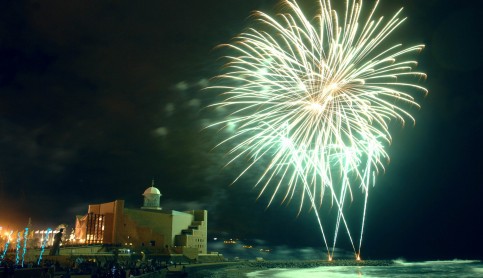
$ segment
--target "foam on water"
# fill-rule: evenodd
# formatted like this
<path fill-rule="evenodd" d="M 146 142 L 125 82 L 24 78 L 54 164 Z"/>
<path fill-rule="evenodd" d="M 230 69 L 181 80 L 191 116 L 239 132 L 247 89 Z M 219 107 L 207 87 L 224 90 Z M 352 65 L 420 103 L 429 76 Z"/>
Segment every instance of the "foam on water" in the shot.
<path fill-rule="evenodd" d="M 413 262 L 407 262 L 403 260 L 395 260 L 394 265 L 386 266 L 325 266 L 313 268 L 297 269 L 276 269 L 262 270 L 249 273 L 247 277 L 266 277 L 279 278 L 302 277 L 306 278 L 317 277 L 342 278 L 369 277 L 399 277 L 403 278 L 430 277 L 449 277 L 453 278 L 476 277 L 483 277 L 483 265 L 481 261 L 475 260 L 444 260 Z"/>
<path fill-rule="evenodd" d="M 330 267 L 325 266 L 321 267 L 302 269 L 277 269 L 258 271 L 250 273 L 246 276 L 251 277 L 263 277 L 286 278 L 300 277 L 309 278 L 329 277 L 334 278 L 346 278 L 361 277 L 363 274 L 360 269 L 358 270 L 359 267 L 354 267 L 338 266 Z M 363 275 L 366 277 L 371 277 L 369 276 Z"/>
<path fill-rule="evenodd" d="M 444 264 L 448 265 L 453 264 L 464 264 L 477 263 L 481 263 L 481 261 L 477 260 L 461 260 L 457 259 L 451 260 L 436 260 L 432 261 L 412 262 L 406 262 L 406 261 L 402 259 L 397 259 L 399 260 L 394 260 L 392 261 L 396 264 L 408 266 L 420 266 L 429 265 Z"/>

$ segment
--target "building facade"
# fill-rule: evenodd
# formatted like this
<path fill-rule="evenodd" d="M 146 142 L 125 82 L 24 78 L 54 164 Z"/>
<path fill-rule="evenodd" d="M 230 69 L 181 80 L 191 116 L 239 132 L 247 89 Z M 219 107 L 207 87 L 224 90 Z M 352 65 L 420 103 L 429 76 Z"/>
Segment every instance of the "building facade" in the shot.
<path fill-rule="evenodd" d="M 75 236 L 75 242 L 79 244 L 110 244 L 133 250 L 145 250 L 153 253 L 166 254 L 176 253 L 188 255 L 189 257 L 207 253 L 207 234 L 208 216 L 206 210 L 193 210 L 187 211 L 163 210 L 159 207 L 161 192 L 152 185 L 143 192 L 144 203 L 141 209 L 125 208 L 123 200 L 116 200 L 108 203 L 94 204 L 89 204 L 87 214 L 76 217 Z"/>

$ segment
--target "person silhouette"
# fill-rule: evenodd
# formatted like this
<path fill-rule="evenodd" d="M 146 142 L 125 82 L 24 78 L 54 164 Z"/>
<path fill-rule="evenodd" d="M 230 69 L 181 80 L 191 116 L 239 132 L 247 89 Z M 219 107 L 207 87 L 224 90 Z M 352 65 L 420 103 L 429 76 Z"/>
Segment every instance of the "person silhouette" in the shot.
<path fill-rule="evenodd" d="M 53 245 L 50 251 L 49 255 L 53 255 L 54 256 L 59 255 L 60 251 L 60 243 L 62 242 L 63 230 L 65 229 L 61 228 L 58 233 L 54 236 L 54 240 Z"/>

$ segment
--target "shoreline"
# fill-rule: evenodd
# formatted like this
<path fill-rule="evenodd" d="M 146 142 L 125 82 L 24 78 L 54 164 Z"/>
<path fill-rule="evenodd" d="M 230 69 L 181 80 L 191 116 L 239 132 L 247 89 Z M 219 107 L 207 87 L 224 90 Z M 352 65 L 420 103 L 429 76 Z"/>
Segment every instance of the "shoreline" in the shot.
<path fill-rule="evenodd" d="M 203 277 L 220 278 L 225 277 L 234 278 L 249 277 L 248 274 L 258 271 L 284 269 L 294 269 L 313 268 L 325 266 L 390 266 L 395 264 L 392 260 L 364 260 L 360 261 L 350 260 L 336 260 L 332 261 L 318 260 L 303 260 L 299 261 L 295 260 L 279 260 L 275 261 L 259 261 L 261 262 L 251 261 L 232 262 L 194 265 L 187 266 L 185 269 L 189 277 Z"/>

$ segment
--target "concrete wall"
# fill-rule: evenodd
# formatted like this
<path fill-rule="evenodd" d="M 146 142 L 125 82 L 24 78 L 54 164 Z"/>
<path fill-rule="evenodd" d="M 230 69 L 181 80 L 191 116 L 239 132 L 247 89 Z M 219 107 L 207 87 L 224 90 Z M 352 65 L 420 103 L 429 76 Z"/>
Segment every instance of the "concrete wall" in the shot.
<path fill-rule="evenodd" d="M 193 220 L 188 227 L 189 232 L 180 234 L 176 236 L 176 245 L 184 246 L 187 248 L 196 248 L 198 254 L 207 254 L 207 222 L 208 218 L 206 210 L 193 210 L 185 212 L 193 215 Z"/>
<path fill-rule="evenodd" d="M 119 231 L 122 231 L 120 237 L 122 245 L 131 248 L 140 248 L 144 247 L 150 249 L 164 249 L 164 246 L 168 244 L 165 235 L 159 231 L 159 227 L 154 227 L 152 215 L 146 215 L 135 210 L 126 209 L 123 220 L 123 224 Z M 150 246 L 152 241 L 156 245 Z"/>
<path fill-rule="evenodd" d="M 173 245 L 177 245 L 177 243 L 175 239 L 176 235 L 181 235 L 183 230 L 189 229 L 189 227 L 192 223 L 194 219 L 194 216 L 190 214 L 181 212 L 173 211 L 173 216 L 172 239 Z"/>
<path fill-rule="evenodd" d="M 124 200 L 116 200 L 114 206 L 114 217 L 112 223 L 113 223 L 112 238 L 112 243 L 119 243 L 121 242 L 120 238 L 122 237 L 122 233 L 124 214 Z"/>
<path fill-rule="evenodd" d="M 153 234 L 159 234 L 163 236 L 164 245 L 169 245 L 170 247 L 173 243 L 171 239 L 173 237 L 172 232 L 172 218 L 170 214 L 161 213 L 158 211 L 141 210 L 125 209 L 125 216 L 124 221 L 126 225 L 124 228 L 128 231 L 133 229 L 127 225 L 129 224 L 131 226 L 143 227 L 151 229 Z"/>

